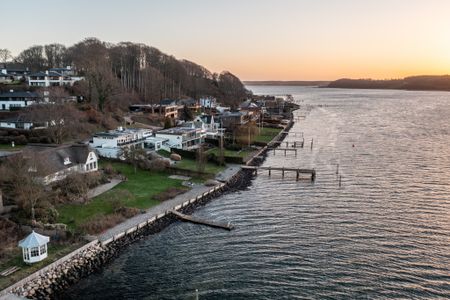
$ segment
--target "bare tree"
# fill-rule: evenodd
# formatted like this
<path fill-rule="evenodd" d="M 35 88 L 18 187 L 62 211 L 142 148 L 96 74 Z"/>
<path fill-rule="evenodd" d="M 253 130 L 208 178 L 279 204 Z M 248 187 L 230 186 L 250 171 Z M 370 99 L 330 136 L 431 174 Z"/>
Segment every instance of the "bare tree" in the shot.
<path fill-rule="evenodd" d="M 196 161 L 197 171 L 201 173 L 204 172 L 206 165 L 207 158 L 202 145 L 199 145 L 196 155 Z"/>
<path fill-rule="evenodd" d="M 22 51 L 16 59 L 17 59 L 17 61 L 25 65 L 35 71 L 40 70 L 44 68 L 46 64 L 46 60 L 43 55 L 43 46 L 37 45 L 30 47 L 27 49 Z"/>
<path fill-rule="evenodd" d="M 6 48 L 4 49 L 0 49 L 0 63 L 6 64 L 8 60 L 12 58 L 11 52 L 7 49 Z"/>
<path fill-rule="evenodd" d="M 66 51 L 66 47 L 61 44 L 56 43 L 52 44 L 46 45 L 44 47 L 45 57 L 46 55 L 47 66 L 51 68 L 62 67 L 65 59 Z"/>
<path fill-rule="evenodd" d="M 25 211 L 29 212 L 32 222 L 36 222 L 35 210 L 40 201 L 45 200 L 46 193 L 42 179 L 46 174 L 47 167 L 32 153 L 24 153 L 24 156 L 16 155 L 8 158 L 2 167 L 2 180 L 8 185 L 12 192 L 16 203 Z"/>
<path fill-rule="evenodd" d="M 126 161 L 133 165 L 134 169 L 134 173 L 138 172 L 137 171 L 137 168 L 142 161 L 146 159 L 146 154 L 145 150 L 139 147 L 126 147 L 122 152 L 122 154 Z"/>

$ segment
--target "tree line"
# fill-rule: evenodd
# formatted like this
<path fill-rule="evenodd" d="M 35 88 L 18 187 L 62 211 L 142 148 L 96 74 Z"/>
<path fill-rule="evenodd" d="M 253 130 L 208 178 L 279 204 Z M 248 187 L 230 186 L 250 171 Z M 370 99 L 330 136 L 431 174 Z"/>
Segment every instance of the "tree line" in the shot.
<path fill-rule="evenodd" d="M 160 100 L 168 98 L 175 99 L 185 97 L 199 98 L 205 96 L 215 97 L 227 105 L 236 106 L 250 94 L 241 81 L 232 73 L 225 71 L 220 74 L 210 72 L 204 67 L 190 61 L 177 59 L 173 56 L 166 54 L 155 48 L 141 43 L 121 42 L 116 44 L 104 42 L 96 38 L 87 38 L 69 47 L 57 43 L 46 45 L 34 45 L 22 51 L 18 56 L 13 58 L 7 49 L 0 49 L 0 63 L 10 60 L 33 71 L 40 71 L 56 67 L 72 66 L 77 70 L 78 74 L 84 76 L 85 80 L 78 83 L 74 89 L 76 93 L 97 106 L 99 110 L 113 109 L 118 105 L 127 106 L 126 99 L 134 99 L 142 103 L 157 104 Z"/>

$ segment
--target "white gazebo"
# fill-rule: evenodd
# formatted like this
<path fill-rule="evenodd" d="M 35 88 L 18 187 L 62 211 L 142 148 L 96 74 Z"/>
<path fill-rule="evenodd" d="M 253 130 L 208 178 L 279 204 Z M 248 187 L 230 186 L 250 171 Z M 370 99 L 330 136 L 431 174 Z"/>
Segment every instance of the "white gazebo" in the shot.
<path fill-rule="evenodd" d="M 32 231 L 27 237 L 19 242 L 19 247 L 21 247 L 23 252 L 23 258 L 24 262 L 29 263 L 33 263 L 41 261 L 47 257 L 47 243 L 49 242 L 50 238 Z"/>

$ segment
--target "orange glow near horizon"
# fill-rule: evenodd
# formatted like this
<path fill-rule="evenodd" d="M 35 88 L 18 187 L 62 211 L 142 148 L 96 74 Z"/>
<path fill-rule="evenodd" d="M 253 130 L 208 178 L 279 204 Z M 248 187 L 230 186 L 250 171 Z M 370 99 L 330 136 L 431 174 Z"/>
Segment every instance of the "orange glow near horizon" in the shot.
<path fill-rule="evenodd" d="M 6 2 L 2 4 L 3 24 L 14 24 L 17 11 L 22 12 L 22 21 L 12 30 L 2 30 L 2 48 L 9 48 L 15 56 L 22 50 L 34 44 L 62 43 L 69 46 L 87 37 L 97 37 L 104 41 L 113 42 L 128 41 L 144 43 L 181 59 L 188 59 L 206 67 L 213 72 L 230 71 L 243 80 L 334 80 L 340 78 L 368 78 L 381 79 L 400 78 L 413 75 L 441 75 L 450 73 L 450 1 L 446 0 L 285 0 L 235 0 L 219 1 L 199 0 L 185 1 L 181 0 L 157 1 L 132 0 L 127 6 L 120 0 L 110 0 L 106 8 L 100 1 L 78 0 L 76 6 L 66 2 L 56 6 L 49 0 L 42 0 L 38 2 Z M 73 15 L 82 15 L 84 20 L 72 28 L 69 35 L 65 26 L 52 26 L 66 22 L 67 10 Z M 29 34 L 29 27 L 52 29 L 33 36 Z M 35 15 L 50 15 L 53 17 L 36 19 Z"/>

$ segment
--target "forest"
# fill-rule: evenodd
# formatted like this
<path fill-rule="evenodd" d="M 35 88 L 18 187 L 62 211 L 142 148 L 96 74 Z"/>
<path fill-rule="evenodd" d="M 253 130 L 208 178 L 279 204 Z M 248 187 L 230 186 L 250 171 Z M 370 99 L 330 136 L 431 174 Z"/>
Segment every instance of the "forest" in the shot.
<path fill-rule="evenodd" d="M 204 67 L 188 60 L 178 59 L 155 48 L 141 43 L 122 42 L 115 44 L 102 41 L 96 38 L 87 38 L 69 47 L 57 43 L 45 45 L 34 45 L 24 50 L 13 58 L 7 49 L 0 49 L 0 63 L 10 68 L 27 68 L 31 71 L 42 71 L 52 68 L 71 66 L 85 79 L 74 86 L 73 93 L 82 97 L 102 111 L 106 109 L 125 108 L 130 102 L 156 104 L 161 100 L 167 98 L 176 99 L 189 97 L 197 99 L 204 96 L 214 97 L 226 105 L 236 106 L 250 93 L 236 76 L 226 70 L 219 74 L 211 72 Z"/>

